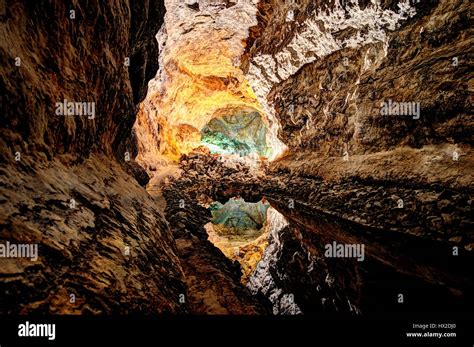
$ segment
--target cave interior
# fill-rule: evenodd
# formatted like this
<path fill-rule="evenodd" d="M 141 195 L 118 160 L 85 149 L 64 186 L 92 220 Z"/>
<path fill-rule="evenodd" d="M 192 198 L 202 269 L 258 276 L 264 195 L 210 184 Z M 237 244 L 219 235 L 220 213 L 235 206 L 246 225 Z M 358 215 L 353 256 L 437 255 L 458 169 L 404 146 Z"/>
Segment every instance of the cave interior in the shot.
<path fill-rule="evenodd" d="M 472 167 L 472 71 L 468 63 L 474 51 L 466 18 L 473 5 L 467 0 L 442 0 L 434 2 L 345 0 L 341 1 L 153 0 L 141 5 L 125 0 L 114 3 L 66 4 L 57 0 L 46 10 L 39 4 L 14 1 L 2 17 L 2 59 L 5 117 L 2 121 L 1 240 L 40 244 L 39 260 L 0 258 L 0 290 L 6 299 L 3 313 L 101 314 L 106 313 L 189 314 L 354 316 L 473 311 L 474 280 L 472 273 L 474 248 Z M 54 103 L 66 100 L 94 103 L 95 116 L 54 113 Z M 387 100 L 417 104 L 419 112 L 416 116 L 393 109 L 390 117 L 379 111 Z M 21 55 L 21 65 L 10 66 Z"/>

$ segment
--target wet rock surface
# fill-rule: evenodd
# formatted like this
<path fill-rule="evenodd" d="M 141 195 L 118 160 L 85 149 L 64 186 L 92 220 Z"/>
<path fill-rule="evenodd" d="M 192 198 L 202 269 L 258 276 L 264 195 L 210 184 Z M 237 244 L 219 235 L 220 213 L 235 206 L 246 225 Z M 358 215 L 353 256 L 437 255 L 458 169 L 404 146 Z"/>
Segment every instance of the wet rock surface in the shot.
<path fill-rule="evenodd" d="M 270 313 L 269 304 L 263 296 L 259 297 L 252 296 L 251 292 L 240 283 L 242 271 L 238 262 L 230 260 L 209 241 L 204 225 L 212 220 L 211 212 L 197 203 L 200 193 L 195 186 L 186 183 L 186 180 L 180 180 L 165 187 L 163 195 L 167 201 L 166 216 L 176 239 L 177 253 L 182 265 L 186 280 L 190 310 L 196 314 L 261 314 Z"/>
<path fill-rule="evenodd" d="M 107 314 L 156 314 L 173 313 L 212 314 L 285 314 L 364 315 L 381 312 L 469 312 L 473 306 L 473 264 L 472 102 L 470 62 L 474 47 L 468 18 L 473 5 L 467 0 L 409 1 L 295 1 L 168 1 L 167 24 L 160 29 L 164 14 L 164 1 L 119 1 L 113 2 L 11 2 L 0 6 L 2 117 L 0 128 L 0 240 L 39 245 L 39 260 L 0 258 L 0 313 Z M 212 200 L 224 203 L 235 196 L 256 203 L 264 197 L 281 216 L 274 214 L 265 250 L 254 272 L 245 274 L 238 262 L 229 259 L 209 241 L 204 225 L 212 219 L 207 207 Z M 241 141 L 252 139 L 261 154 L 274 149 L 279 155 L 275 162 L 256 157 L 217 156 L 200 147 L 200 131 L 216 117 L 230 116 L 239 112 L 260 115 L 269 132 L 262 132 L 260 121 L 255 132 L 242 134 Z M 325 247 L 332 243 L 364 245 L 364 259 L 327 257 Z M 94 104 L 94 114 L 68 115 L 57 113 L 56 102 L 66 101 Z M 387 101 L 411 103 L 411 114 L 381 114 Z M 211 133 L 210 142 L 232 147 L 241 144 Z M 146 102 L 138 106 L 147 93 L 147 82 L 155 74 Z M 396 302 L 401 293 L 405 303 Z"/>
<path fill-rule="evenodd" d="M 473 241 L 472 228 L 472 191 L 466 188 L 462 189 L 436 184 L 429 184 L 422 186 L 415 184 L 378 180 L 362 180 L 355 178 L 333 182 L 316 177 L 300 177 L 294 174 L 271 168 L 265 175 L 238 161 L 223 164 L 217 156 L 207 156 L 203 154 L 195 154 L 184 158 L 181 163 L 186 174 L 183 180 L 189 183 L 198 180 L 203 183 L 200 188 L 201 193 L 216 197 L 221 202 L 234 195 L 239 195 L 250 201 L 258 201 L 260 196 L 274 197 L 284 205 L 293 203 L 366 226 L 441 241 L 454 241 L 466 250 L 471 250 Z"/>
<path fill-rule="evenodd" d="M 408 310 L 431 310 L 430 301 L 437 297 L 442 303 L 435 310 L 449 310 L 453 307 L 464 312 L 472 303 L 471 291 L 473 286 L 468 264 L 472 261 L 471 236 L 466 228 L 457 233 L 459 227 L 471 223 L 468 209 L 471 194 L 435 187 L 420 189 L 389 186 L 383 181 L 378 188 L 375 182 L 330 183 L 319 180 L 272 173 L 264 176 L 242 162 L 222 161 L 219 157 L 201 153 L 193 153 L 181 159 L 183 174 L 179 181 L 180 190 L 186 191 L 191 200 L 218 200 L 223 203 L 231 197 L 239 196 L 249 201 L 257 201 L 264 197 L 285 216 L 289 224 L 271 232 L 263 258 L 250 278 L 248 286 L 254 294 L 260 294 L 272 301 L 272 311 L 276 314 L 293 314 L 304 313 L 365 314 L 385 311 L 404 312 Z M 325 246 L 335 241 L 342 244 L 359 244 L 365 246 L 365 259 L 361 262 L 353 258 L 330 259 L 325 256 Z M 395 297 L 399 291 L 412 299 L 406 306 L 397 306 Z M 458 217 L 449 219 L 446 215 L 448 210 L 455 207 L 452 214 Z M 453 246 L 457 247 L 460 256 L 453 257 Z M 397 203 L 401 198 L 405 202 L 402 208 Z M 456 218 L 460 221 L 459 225 L 453 225 Z M 377 224 L 377 215 L 382 222 Z"/>

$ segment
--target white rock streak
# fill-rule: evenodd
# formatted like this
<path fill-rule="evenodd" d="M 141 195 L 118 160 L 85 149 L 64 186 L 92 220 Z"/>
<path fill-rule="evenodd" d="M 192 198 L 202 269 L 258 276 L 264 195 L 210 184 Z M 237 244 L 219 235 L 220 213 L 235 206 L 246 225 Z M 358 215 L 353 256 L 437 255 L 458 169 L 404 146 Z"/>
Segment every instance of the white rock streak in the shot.
<path fill-rule="evenodd" d="M 264 254 L 256 269 L 249 279 L 247 286 L 254 295 L 260 292 L 268 297 L 273 306 L 273 314 L 300 314 L 302 313 L 291 294 L 283 292 L 283 289 L 279 288 L 270 270 L 275 266 L 281 252 L 283 246 L 280 242 L 280 234 L 284 228 L 289 224 L 284 216 L 271 207 L 267 210 L 267 219 L 269 234 L 269 244 L 265 250 Z"/>
<path fill-rule="evenodd" d="M 351 6 L 345 6 L 346 10 L 341 6 L 339 0 L 337 0 L 333 9 L 319 11 L 302 23 L 300 31 L 296 33 L 288 45 L 273 56 L 268 54 L 261 54 L 254 57 L 250 63 L 247 79 L 262 106 L 273 121 L 275 128 L 271 130 L 271 135 L 277 134 L 278 123 L 275 118 L 275 113 L 272 106 L 268 105 L 267 98 L 268 94 L 274 85 L 287 79 L 299 71 L 302 66 L 315 61 L 346 47 L 357 48 L 370 43 L 381 42 L 388 46 L 387 31 L 392 31 L 396 29 L 400 22 L 415 15 L 416 11 L 410 4 L 408 0 L 403 1 L 398 4 L 398 12 L 381 9 L 379 0 L 374 0 L 365 9 L 361 9 L 356 0 L 350 0 Z M 354 34 L 340 39 L 335 35 L 347 29 L 356 29 Z"/>

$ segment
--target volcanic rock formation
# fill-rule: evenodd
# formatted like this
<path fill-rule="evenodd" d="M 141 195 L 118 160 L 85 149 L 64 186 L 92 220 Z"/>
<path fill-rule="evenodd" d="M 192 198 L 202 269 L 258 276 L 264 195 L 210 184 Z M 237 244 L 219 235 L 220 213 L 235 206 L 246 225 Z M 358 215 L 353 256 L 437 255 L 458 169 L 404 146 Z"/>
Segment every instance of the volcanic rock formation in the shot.
<path fill-rule="evenodd" d="M 473 7 L 469 0 L 410 1 L 406 0 L 293 0 L 187 0 L 145 1 L 122 0 L 110 3 L 68 1 L 36 2 L 7 1 L 0 10 L 2 90 L 0 221 L 0 241 L 39 244 L 39 259 L 0 258 L 0 283 L 1 313 L 104 313 L 285 314 L 362 315 L 375 312 L 472 311 L 474 282 L 469 265 L 473 262 L 474 240 L 472 217 L 473 179 L 472 63 L 474 42 L 468 18 Z M 331 257 L 326 251 L 326 245 L 364 245 L 363 257 Z"/>
<path fill-rule="evenodd" d="M 154 37 L 162 22 L 165 9 L 161 1 L 142 3 L 132 1 L 83 3 L 56 1 L 52 3 L 12 1 L 2 5 L 1 26 L 2 105 L 1 142 L 1 239 L 19 243 L 39 244 L 39 259 L 35 262 L 14 258 L 0 258 L 2 313 L 27 313 L 35 311 L 50 313 L 74 313 L 187 312 L 186 305 L 179 304 L 179 295 L 186 293 L 183 271 L 176 255 L 175 243 L 167 222 L 152 199 L 129 173 L 136 173 L 140 182 L 146 174 L 133 160 L 125 161 L 136 153 L 131 132 L 138 103 L 146 93 L 147 81 L 156 73 L 158 46 Z M 55 104 L 65 101 L 94 103 L 95 117 L 84 115 L 58 115 Z"/>

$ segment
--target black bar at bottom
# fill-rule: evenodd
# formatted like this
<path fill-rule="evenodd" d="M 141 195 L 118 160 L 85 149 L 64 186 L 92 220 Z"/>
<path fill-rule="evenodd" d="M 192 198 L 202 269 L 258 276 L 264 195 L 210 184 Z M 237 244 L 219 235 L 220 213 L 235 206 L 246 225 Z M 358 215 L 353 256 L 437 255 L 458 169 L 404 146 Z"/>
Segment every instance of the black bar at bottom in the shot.
<path fill-rule="evenodd" d="M 368 319 L 339 319 L 302 316 L 249 317 L 245 316 L 173 316 L 153 317 L 135 316 L 109 317 L 75 316 L 20 316 L 0 317 L 0 347 L 28 345 L 72 346 L 76 345 L 87 346 L 113 345 L 124 346 L 167 346 L 171 344 L 181 345 L 188 344 L 192 346 L 212 344 L 226 345 L 230 343 L 248 346 L 261 346 L 268 347 L 272 344 L 298 346 L 335 346 L 335 342 L 344 341 L 360 345 L 376 342 L 380 346 L 423 346 L 428 345 L 451 346 L 474 346 L 474 322 L 471 317 L 450 318 L 430 317 L 401 319 L 372 318 Z M 18 336 L 22 328 L 25 335 L 41 333 L 46 336 Z M 43 324 L 54 324 L 54 340 L 52 334 L 52 327 Z"/>

